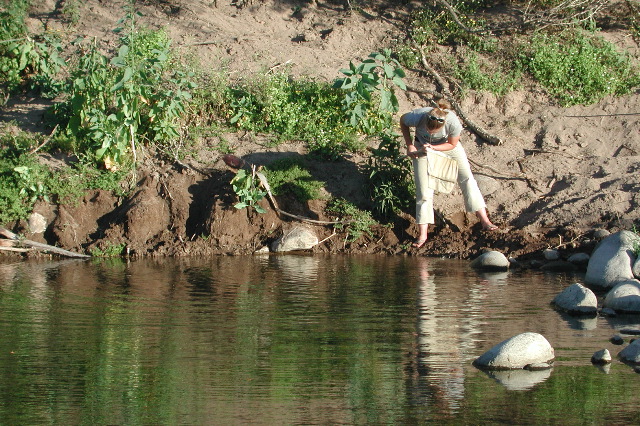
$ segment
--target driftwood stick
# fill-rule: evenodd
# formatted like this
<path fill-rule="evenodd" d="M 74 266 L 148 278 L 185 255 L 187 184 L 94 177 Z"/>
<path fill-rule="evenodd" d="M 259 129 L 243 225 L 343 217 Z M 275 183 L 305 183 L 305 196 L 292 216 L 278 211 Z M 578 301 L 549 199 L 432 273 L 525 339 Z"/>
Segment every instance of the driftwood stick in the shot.
<path fill-rule="evenodd" d="M 444 95 L 461 119 L 462 119 L 466 126 L 483 139 L 494 145 L 502 145 L 503 141 L 498 137 L 491 134 L 480 126 L 468 118 L 448 88 L 446 82 L 433 67 L 431 67 L 427 61 L 422 47 L 416 46 L 420 53 L 422 64 L 429 74 L 430 73 L 437 83 L 441 88 Z M 420 93 L 420 90 L 412 89 L 414 91 Z M 433 93 L 431 92 L 423 91 L 426 93 Z"/>
<path fill-rule="evenodd" d="M 40 150 L 41 148 L 49 142 L 56 132 L 58 128 L 58 126 L 60 125 L 56 124 L 50 135 L 37 147 L 30 151 L 30 154 L 33 154 Z"/>
<path fill-rule="evenodd" d="M 259 171 L 258 171 L 256 166 L 234 155 L 228 154 L 222 157 L 223 161 L 230 167 L 234 169 L 249 168 L 258 178 L 265 189 L 269 200 L 278 214 L 290 217 L 301 221 L 321 225 L 349 224 L 354 221 L 324 221 L 316 220 L 286 212 L 280 209 L 271 191 L 271 188 L 265 175 Z"/>
<path fill-rule="evenodd" d="M 91 256 L 73 252 L 66 250 L 53 246 L 33 241 L 26 239 L 20 239 L 17 235 L 10 231 L 4 228 L 0 227 L 0 236 L 4 237 L 19 244 L 28 248 L 32 248 L 68 257 L 81 258 L 90 258 Z"/>

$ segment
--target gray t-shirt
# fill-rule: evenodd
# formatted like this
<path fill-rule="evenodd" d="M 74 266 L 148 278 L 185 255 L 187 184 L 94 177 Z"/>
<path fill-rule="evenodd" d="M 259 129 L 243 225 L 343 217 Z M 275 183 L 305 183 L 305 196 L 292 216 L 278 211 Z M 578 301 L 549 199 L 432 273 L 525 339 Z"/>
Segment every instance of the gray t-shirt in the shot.
<path fill-rule="evenodd" d="M 417 140 L 416 148 L 420 149 L 425 144 L 438 145 L 447 142 L 449 137 L 455 137 L 460 135 L 462 131 L 462 125 L 459 119 L 453 111 L 445 110 L 446 113 L 444 126 L 434 134 L 430 134 L 426 128 L 426 124 L 428 113 L 435 108 L 429 107 L 424 107 L 412 111 L 404 115 L 404 124 L 415 129 L 415 136 Z"/>

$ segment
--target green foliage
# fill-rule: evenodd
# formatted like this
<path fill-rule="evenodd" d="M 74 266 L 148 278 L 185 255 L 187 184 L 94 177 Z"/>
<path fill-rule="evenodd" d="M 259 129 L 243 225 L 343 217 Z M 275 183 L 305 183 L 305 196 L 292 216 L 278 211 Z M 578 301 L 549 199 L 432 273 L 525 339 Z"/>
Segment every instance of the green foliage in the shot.
<path fill-rule="evenodd" d="M 436 3 L 435 7 L 431 6 L 423 8 L 414 15 L 410 29 L 410 37 L 418 44 L 427 46 L 433 43 L 446 45 L 457 44 L 465 45 L 475 50 L 482 51 L 492 51 L 496 49 L 496 44 L 495 40 L 478 33 L 468 32 L 456 22 L 449 10 L 439 3 Z M 454 8 L 459 19 L 467 28 L 478 29 L 484 26 L 483 21 L 477 21 L 470 15 L 474 12 L 490 5 L 490 0 L 459 0 L 448 2 Z"/>
<path fill-rule="evenodd" d="M 6 223 L 19 219 L 25 219 L 32 210 L 35 202 L 39 199 L 52 202 L 72 202 L 79 199 L 86 194 L 87 189 L 102 189 L 112 191 L 120 195 L 124 193 L 120 182 L 125 177 L 125 172 L 112 173 L 95 169 L 83 163 L 77 163 L 54 170 L 39 161 L 38 156 L 29 152 L 42 143 L 42 136 L 37 136 L 24 132 L 19 132 L 6 127 L 0 129 L 0 183 L 0 223 Z"/>
<path fill-rule="evenodd" d="M 309 171 L 303 167 L 303 163 L 294 159 L 286 158 L 275 162 L 268 166 L 265 170 L 265 174 L 268 179 L 271 190 L 274 195 L 282 195 L 288 193 L 293 194 L 297 200 L 304 202 L 309 200 L 318 199 L 320 196 L 320 191 L 323 186 L 323 182 L 313 179 Z"/>
<path fill-rule="evenodd" d="M 510 70 L 493 64 L 484 63 L 479 59 L 477 54 L 472 52 L 465 57 L 465 62 L 455 67 L 454 71 L 455 75 L 462 83 L 464 88 L 476 90 L 488 91 L 497 95 L 503 95 L 517 87 L 521 79 L 522 73 L 518 67 Z M 495 67 L 495 71 L 490 70 Z"/>
<path fill-rule="evenodd" d="M 239 200 L 240 201 L 233 206 L 237 209 L 252 207 L 259 213 L 266 213 L 266 210 L 257 203 L 264 198 L 268 194 L 260 188 L 260 181 L 254 171 L 250 173 L 244 169 L 240 169 L 231 181 L 231 185 Z"/>
<path fill-rule="evenodd" d="M 40 197 L 48 196 L 47 178 L 50 172 L 43 166 L 39 164 L 34 155 L 29 155 L 27 150 L 35 143 L 22 133 L 16 134 L 7 133 L 0 136 L 0 144 L 2 148 L 0 152 L 0 192 L 0 223 L 7 223 L 14 220 L 26 218 L 31 211 L 36 200 Z"/>
<path fill-rule="evenodd" d="M 126 247 L 126 243 L 115 244 L 117 243 L 109 243 L 103 248 L 95 248 L 91 249 L 91 255 L 94 257 L 117 257 L 122 255 L 124 250 Z"/>
<path fill-rule="evenodd" d="M 393 116 L 399 109 L 394 87 L 406 90 L 404 82 L 405 73 L 398 61 L 392 58 L 390 49 L 386 49 L 381 53 L 373 53 L 357 66 L 350 62 L 349 68 L 340 70 L 346 77 L 338 79 L 334 82 L 334 87 L 342 89 L 345 93 L 343 103 L 343 109 L 349 117 L 349 124 L 367 134 L 375 134 L 387 131 L 392 126 Z"/>
<path fill-rule="evenodd" d="M 640 241 L 636 240 L 633 244 L 633 250 L 634 254 L 636 257 L 640 257 Z M 640 237 L 640 230 L 634 225 L 632 229 L 633 232 L 639 237 Z"/>
<path fill-rule="evenodd" d="M 347 224 L 335 224 L 336 229 L 342 229 L 346 228 L 348 236 L 347 241 L 355 241 L 364 235 L 373 236 L 372 227 L 378 224 L 372 217 L 370 212 L 361 210 L 351 203 L 341 198 L 334 198 L 328 203 L 326 208 L 327 212 L 337 214 L 341 220 L 349 221 Z"/>
<path fill-rule="evenodd" d="M 62 83 L 56 77 L 65 64 L 60 55 L 62 48 L 61 44 L 54 38 L 47 34 L 37 37 L 29 36 L 24 19 L 27 13 L 28 1 L 11 1 L 5 11 L 0 11 L 0 96 L 3 100 L 20 89 L 38 90 L 45 97 L 55 97 L 62 87 Z"/>
<path fill-rule="evenodd" d="M 369 173 L 369 182 L 371 198 L 373 202 L 375 212 L 383 217 L 387 218 L 410 207 L 415 197 L 415 187 L 410 159 L 400 153 L 400 143 L 397 135 L 384 136 L 377 149 L 373 149 L 365 170 Z"/>
<path fill-rule="evenodd" d="M 627 56 L 617 51 L 614 46 L 596 34 L 577 30 L 566 30 L 558 34 L 535 33 L 527 45 L 522 47 L 519 62 L 564 106 L 593 103 L 607 95 L 624 95 L 640 84 L 640 75 Z"/>
<path fill-rule="evenodd" d="M 127 31 L 120 27 L 115 31 L 124 32 L 116 55 L 110 59 L 98 51 L 95 43 L 80 48 L 85 49 L 71 73 L 71 92 L 68 100 L 59 109 L 62 113 L 59 119 L 67 124 L 67 134 L 78 140 L 80 151 L 92 153 L 96 160 L 106 164 L 123 164 L 135 157 L 137 146 L 144 143 L 151 143 L 161 147 L 173 143 L 181 137 L 179 132 L 182 116 L 191 97 L 190 91 L 194 86 L 188 74 L 177 69 L 171 61 L 170 39 L 161 31 L 151 31 L 135 28 L 135 13 L 130 12 L 119 23 L 127 25 Z"/>
<path fill-rule="evenodd" d="M 363 147 L 358 140 L 356 130 L 344 124 L 343 116 L 340 109 L 341 99 L 341 92 L 331 88 L 329 85 L 306 80 L 291 80 L 287 73 L 276 73 L 267 75 L 260 75 L 250 80 L 237 83 L 228 87 L 220 109 L 225 110 L 229 123 L 248 131 L 269 133 L 276 136 L 275 144 L 285 140 L 302 140 L 307 142 L 311 152 L 323 158 L 336 159 L 342 156 L 345 152 L 358 150 Z"/>

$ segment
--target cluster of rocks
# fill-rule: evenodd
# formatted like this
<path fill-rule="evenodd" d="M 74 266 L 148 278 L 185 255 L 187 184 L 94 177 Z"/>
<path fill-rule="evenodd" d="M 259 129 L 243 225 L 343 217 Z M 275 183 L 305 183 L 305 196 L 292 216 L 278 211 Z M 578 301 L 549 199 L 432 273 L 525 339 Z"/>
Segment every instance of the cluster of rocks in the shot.
<path fill-rule="evenodd" d="M 574 256 L 569 262 L 586 262 L 585 284 L 573 283 L 551 301 L 555 308 L 570 315 L 585 316 L 628 314 L 640 314 L 640 257 L 637 253 L 640 249 L 640 235 L 629 231 L 621 231 L 607 236 L 600 241 L 590 256 Z M 550 370 L 554 357 L 554 349 L 541 334 L 527 332 L 515 336 L 498 344 L 474 361 L 475 366 L 482 369 L 499 371 L 522 370 Z M 471 262 L 472 267 L 485 270 L 506 270 L 514 263 L 501 253 L 494 251 L 487 251 Z M 636 371 L 640 372 L 640 339 L 631 339 L 629 344 L 617 355 L 621 361 L 635 366 Z M 606 348 L 594 352 L 591 361 L 595 364 L 606 365 L 612 362 L 611 354 Z M 529 377 L 527 381 L 508 381 L 512 387 L 518 388 L 538 382 L 540 378 Z M 600 308 L 598 305 L 598 298 L 593 290 L 606 292 Z M 624 338 L 618 334 L 611 339 L 612 343 L 624 345 Z M 553 261 L 558 259 L 550 249 L 544 253 L 546 259 Z M 631 335 L 640 334 L 640 330 L 624 329 L 620 333 Z"/>

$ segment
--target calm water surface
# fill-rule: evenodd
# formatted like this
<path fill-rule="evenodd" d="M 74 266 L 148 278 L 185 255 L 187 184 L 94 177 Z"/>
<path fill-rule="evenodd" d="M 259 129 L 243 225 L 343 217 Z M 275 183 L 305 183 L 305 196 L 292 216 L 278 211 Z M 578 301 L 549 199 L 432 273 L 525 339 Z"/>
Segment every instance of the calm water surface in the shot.
<path fill-rule="evenodd" d="M 75 261 L 0 263 L 0 424 L 332 424 L 498 424 L 640 424 L 640 374 L 616 360 L 607 370 L 593 366 L 589 359 L 595 351 L 607 347 L 615 358 L 621 347 L 608 343 L 619 328 L 640 327 L 640 316 L 576 320 L 559 314 L 550 307 L 551 299 L 569 284 L 582 281 L 582 275 L 534 272 L 483 273 L 470 269 L 467 262 L 413 257 L 260 256 L 89 262 Z M 527 330 L 543 334 L 557 351 L 553 370 L 485 373 L 472 366 L 472 361 L 498 342 Z"/>

